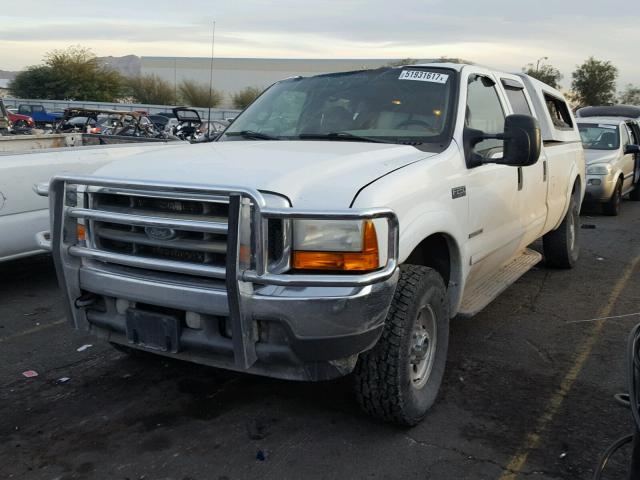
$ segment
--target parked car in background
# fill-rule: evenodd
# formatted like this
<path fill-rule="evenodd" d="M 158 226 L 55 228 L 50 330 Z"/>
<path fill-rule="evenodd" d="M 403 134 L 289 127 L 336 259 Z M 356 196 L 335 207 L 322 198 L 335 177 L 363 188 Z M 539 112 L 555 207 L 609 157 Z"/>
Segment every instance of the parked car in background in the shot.
<path fill-rule="evenodd" d="M 87 116 L 77 116 L 60 122 L 56 129 L 60 133 L 76 132 L 91 133 L 101 133 L 101 129 L 98 125 L 98 117 L 95 118 Z"/>
<path fill-rule="evenodd" d="M 353 373 L 356 398 L 366 412 L 381 419 L 405 425 L 417 424 L 436 400 L 447 358 L 450 318 L 474 315 L 543 258 L 527 246 L 541 237 L 547 267 L 571 268 L 579 258 L 579 211 L 585 187 L 584 155 L 576 122 L 561 92 L 528 76 L 502 73 L 474 65 L 426 64 L 286 79 L 273 85 L 236 118 L 217 141 L 128 154 L 87 176 L 54 176 L 49 185 L 53 258 L 73 327 L 91 332 L 128 352 L 140 350 L 218 367 L 295 380 L 325 380 Z"/>
<path fill-rule="evenodd" d="M 202 120 L 197 110 L 184 107 L 177 107 L 172 110 L 176 119 L 177 119 L 178 123 L 173 129 L 173 135 L 183 140 L 193 141 L 198 139 L 199 134 L 198 130 L 202 123 Z"/>
<path fill-rule="evenodd" d="M 156 128 L 155 124 L 150 120 L 146 114 L 134 111 L 80 108 L 68 108 L 56 126 L 56 132 L 81 131 L 85 133 L 153 138 L 158 138 L 162 136 L 162 132 Z"/>
<path fill-rule="evenodd" d="M 606 106 L 589 106 L 578 109 L 577 114 L 579 118 L 600 117 L 606 117 L 619 120 L 623 119 L 630 130 L 631 142 L 640 146 L 640 106 L 628 105 L 608 105 Z M 637 200 L 640 196 L 640 154 L 635 154 L 635 166 L 633 178 L 634 189 L 629 194 L 631 200 Z"/>
<path fill-rule="evenodd" d="M 154 123 L 155 126 L 158 131 L 173 135 L 173 130 L 179 123 L 177 119 L 173 116 L 168 117 L 164 115 L 154 114 L 148 116 L 149 120 Z"/>
<path fill-rule="evenodd" d="M 629 194 L 631 199 L 638 200 L 640 192 L 635 176 L 636 170 L 636 157 L 640 152 L 640 148 L 636 132 L 638 125 L 636 121 L 609 117 L 588 117 L 579 119 L 578 126 L 585 151 L 587 180 L 586 192 L 584 202 L 589 203 L 601 203 L 606 214 L 611 215 L 619 215 L 622 197 Z"/>
<path fill-rule="evenodd" d="M 32 129 L 36 127 L 34 120 L 29 116 L 16 113 L 9 111 L 8 116 L 12 124 L 12 131 L 15 133 L 29 133 Z"/>
<path fill-rule="evenodd" d="M 35 194 L 33 188 L 35 184 L 48 181 L 53 175 L 67 173 L 83 174 L 91 172 L 97 168 L 132 153 L 139 153 L 154 149 L 170 148 L 170 143 L 141 139 L 125 145 L 126 139 L 120 139 L 119 144 L 109 145 L 86 144 L 84 140 L 93 136 L 82 133 L 64 135 L 64 141 L 51 135 L 35 137 L 26 136 L 17 142 L 10 141 L 5 143 L 13 144 L 13 148 L 0 150 L 0 262 L 16 259 L 45 252 L 35 234 L 48 228 L 49 222 L 48 201 Z"/>
<path fill-rule="evenodd" d="M 18 108 L 18 113 L 24 115 L 30 116 L 38 127 L 53 127 L 57 121 L 61 119 L 63 115 L 62 113 L 54 112 L 48 112 L 43 105 L 20 104 Z"/>

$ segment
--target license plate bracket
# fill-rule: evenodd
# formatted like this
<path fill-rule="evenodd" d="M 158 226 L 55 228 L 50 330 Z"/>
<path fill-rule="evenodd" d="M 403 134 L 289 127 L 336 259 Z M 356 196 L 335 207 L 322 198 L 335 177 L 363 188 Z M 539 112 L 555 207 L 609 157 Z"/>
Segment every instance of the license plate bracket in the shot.
<path fill-rule="evenodd" d="M 126 333 L 128 342 L 151 349 L 166 352 L 177 353 L 179 350 L 180 326 L 180 321 L 178 317 L 173 315 L 147 311 L 136 309 L 128 309 L 126 313 Z"/>

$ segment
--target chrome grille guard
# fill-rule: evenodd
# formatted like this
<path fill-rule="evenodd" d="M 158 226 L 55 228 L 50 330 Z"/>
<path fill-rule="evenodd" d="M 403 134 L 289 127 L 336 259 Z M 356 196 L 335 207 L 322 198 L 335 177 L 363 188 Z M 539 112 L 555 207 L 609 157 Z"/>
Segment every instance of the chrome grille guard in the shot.
<path fill-rule="evenodd" d="M 65 278 L 69 264 L 80 268 L 80 259 L 85 258 L 127 266 L 173 273 L 196 275 L 224 280 L 226 288 L 234 339 L 234 357 L 238 365 L 247 368 L 255 362 L 255 341 L 252 337 L 250 321 L 242 312 L 242 283 L 265 285 L 323 287 L 362 287 L 386 280 L 393 276 L 398 266 L 399 228 L 397 216 L 392 210 L 383 208 L 355 209 L 340 211 L 304 210 L 292 208 L 268 208 L 264 197 L 258 190 L 242 187 L 218 186 L 194 184 L 135 181 L 99 177 L 58 175 L 51 179 L 48 192 L 50 206 L 51 246 L 59 282 L 69 298 Z M 385 219 L 387 223 L 387 260 L 383 267 L 375 271 L 362 274 L 308 274 L 272 273 L 268 271 L 266 221 L 270 218 L 288 220 L 300 218 L 330 220 Z M 78 219 L 93 220 L 105 219 L 110 222 L 144 226 L 178 228 L 186 230 L 193 229 L 227 234 L 226 264 L 224 268 L 214 266 L 110 252 L 70 242 L 68 232 L 76 232 Z M 110 212 L 65 205 L 70 185 L 87 189 L 103 188 L 112 191 L 124 190 L 148 193 L 160 198 L 178 195 L 196 198 L 211 198 L 222 199 L 229 204 L 228 223 L 188 220 Z M 254 265 L 243 265 L 241 259 L 241 242 L 247 242 L 254 257 Z M 247 225 L 251 234 L 246 238 Z M 45 194 L 40 186 L 38 194 Z"/>

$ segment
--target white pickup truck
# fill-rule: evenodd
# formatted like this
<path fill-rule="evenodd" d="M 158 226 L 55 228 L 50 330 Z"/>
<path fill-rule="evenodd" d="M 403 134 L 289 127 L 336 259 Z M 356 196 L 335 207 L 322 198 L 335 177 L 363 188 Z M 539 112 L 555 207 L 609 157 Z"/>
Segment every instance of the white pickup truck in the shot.
<path fill-rule="evenodd" d="M 239 116 L 215 143 L 167 147 L 160 151 L 136 154 L 101 168 L 91 176 L 54 176 L 49 191 L 52 218 L 52 250 L 73 326 L 91 331 L 125 351 L 143 350 L 214 366 L 287 379 L 322 380 L 353 373 L 357 400 L 368 414 L 408 426 L 419 422 L 436 399 L 446 363 L 450 318 L 475 314 L 542 258 L 526 246 L 542 236 L 546 266 L 569 268 L 578 260 L 579 209 L 585 192 L 585 162 L 577 125 L 561 93 L 527 76 L 502 73 L 471 65 L 429 64 L 286 79 L 273 85 Z"/>

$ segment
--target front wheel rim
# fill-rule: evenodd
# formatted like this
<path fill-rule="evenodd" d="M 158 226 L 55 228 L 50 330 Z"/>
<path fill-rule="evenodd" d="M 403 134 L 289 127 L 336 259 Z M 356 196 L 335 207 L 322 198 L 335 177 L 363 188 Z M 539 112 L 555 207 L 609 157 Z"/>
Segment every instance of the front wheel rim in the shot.
<path fill-rule="evenodd" d="M 430 376 L 435 361 L 437 342 L 437 323 L 435 313 L 430 305 L 425 305 L 420 309 L 412 332 L 409 362 L 409 371 L 411 383 L 414 388 L 419 389 L 425 385 Z"/>

